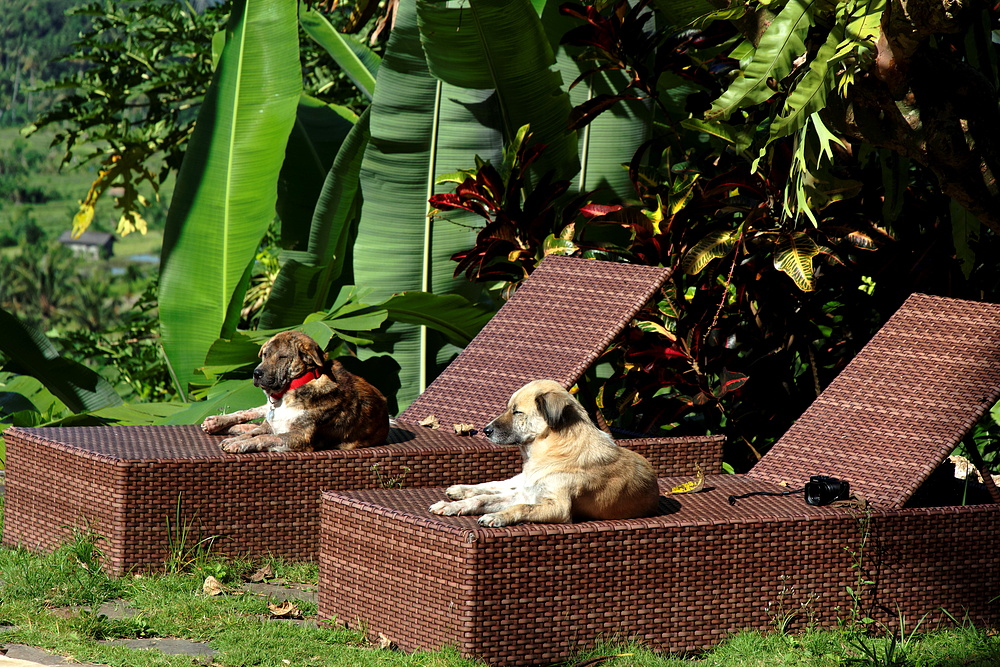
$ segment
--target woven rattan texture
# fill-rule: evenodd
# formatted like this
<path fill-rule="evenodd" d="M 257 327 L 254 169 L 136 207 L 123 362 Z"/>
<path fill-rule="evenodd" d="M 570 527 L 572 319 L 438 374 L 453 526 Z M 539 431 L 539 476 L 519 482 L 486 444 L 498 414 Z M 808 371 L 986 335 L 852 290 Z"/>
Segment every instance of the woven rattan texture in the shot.
<path fill-rule="evenodd" d="M 897 612 L 930 623 L 949 622 L 943 611 L 985 626 L 998 622 L 1000 613 L 990 600 L 1000 594 L 1000 506 L 863 512 L 854 509 L 809 507 L 799 497 L 754 497 L 730 507 L 725 500 L 730 493 L 777 488 L 765 482 L 732 476 L 709 477 L 706 492 L 663 499 L 661 516 L 627 521 L 582 523 L 564 526 L 527 525 L 493 529 L 479 528 L 472 517 L 433 517 L 425 507 L 443 496 L 440 490 L 364 491 L 323 494 L 319 614 L 391 639 L 405 650 L 449 645 L 494 664 L 548 664 L 565 659 L 604 636 L 634 637 L 663 652 L 704 649 L 742 628 L 772 629 L 777 614 L 799 609 L 792 630 L 811 624 L 830 625 L 847 618 L 854 606 L 846 587 L 861 591 L 860 613 L 891 622 Z M 869 539 L 862 562 L 857 558 L 862 540 Z M 858 586 L 858 575 L 873 579 L 874 585 Z M 975 550 L 966 542 L 972 534 L 978 535 Z M 667 479 L 661 489 L 684 480 Z"/>
<path fill-rule="evenodd" d="M 748 475 L 756 479 L 799 485 L 818 473 L 847 480 L 855 491 L 880 508 L 901 508 L 925 479 L 947 457 L 967 431 L 1000 396 L 1000 305 L 978 303 L 918 294 L 911 296 Z"/>
<path fill-rule="evenodd" d="M 319 494 L 322 490 L 431 486 L 484 482 L 517 474 L 522 463 L 518 449 L 497 447 L 480 438 L 462 438 L 443 430 L 395 428 L 390 439 L 400 441 L 390 446 L 347 451 L 229 455 L 218 450 L 219 438 L 205 435 L 197 426 L 10 428 L 4 434 L 8 453 L 3 543 L 48 550 L 65 540 L 75 526 L 90 526 L 105 538 L 100 542 L 113 574 L 163 565 L 169 541 L 167 519 L 174 521 L 179 501 L 182 516 L 201 537 L 220 535 L 216 550 L 233 555 L 276 555 L 297 559 L 315 559 L 318 551 Z M 714 472 L 721 466 L 721 437 L 647 439 L 622 442 L 649 458 L 659 474 L 690 474 L 695 462 Z"/>
<path fill-rule="evenodd" d="M 555 256 L 548 256 L 468 346 L 401 416 L 404 421 L 417 422 L 431 414 L 437 416 L 442 424 L 471 423 L 480 429 L 504 409 L 511 394 L 528 381 L 543 378 L 553 379 L 568 387 L 576 381 L 670 274 L 668 269 Z"/>

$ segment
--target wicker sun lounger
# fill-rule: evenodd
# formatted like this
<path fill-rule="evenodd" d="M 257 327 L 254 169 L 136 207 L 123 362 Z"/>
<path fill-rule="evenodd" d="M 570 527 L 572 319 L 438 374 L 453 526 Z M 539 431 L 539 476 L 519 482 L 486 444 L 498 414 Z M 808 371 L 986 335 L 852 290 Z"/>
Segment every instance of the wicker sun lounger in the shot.
<path fill-rule="evenodd" d="M 780 623 L 794 629 L 870 616 L 891 624 L 901 613 L 911 625 L 923 617 L 927 629 L 954 619 L 992 625 L 1000 620 L 1000 504 L 961 506 L 946 496 L 926 502 L 931 485 L 925 481 L 1000 393 L 1000 307 L 914 294 L 748 475 L 711 475 L 700 493 L 661 497 L 660 516 L 635 520 L 482 528 L 473 517 L 431 516 L 426 507 L 444 497 L 441 489 L 366 490 L 323 493 L 319 615 L 362 628 L 407 650 L 448 645 L 494 664 L 552 664 L 603 638 L 635 638 L 660 651 L 679 652 L 706 648 L 742 628 L 772 629 Z M 728 497 L 757 491 L 782 492 L 800 487 L 814 475 L 836 476 L 869 501 L 868 507 L 807 505 L 802 494 L 746 497 L 730 505 Z M 663 491 L 690 478 L 670 477 L 660 481 Z M 925 506 L 914 507 L 910 499 L 919 488 Z"/>
<path fill-rule="evenodd" d="M 569 387 L 664 281 L 668 272 L 661 269 L 550 256 L 423 396 L 402 415 L 386 446 L 342 452 L 223 454 L 218 447 L 219 437 L 207 436 L 196 426 L 11 428 L 6 431 L 7 465 L 3 543 L 47 550 L 64 540 L 76 526 L 97 530 L 110 572 L 120 575 L 134 568 L 159 567 L 186 526 L 191 546 L 200 538 L 219 536 L 215 550 L 237 556 L 272 554 L 295 559 L 315 558 L 318 552 L 320 490 L 436 486 L 515 474 L 521 464 L 517 449 L 496 447 L 481 437 L 460 437 L 451 432 L 453 423 L 470 423 L 480 428 L 505 405 L 508 395 L 527 378 L 553 377 Z M 721 463 L 721 437 L 626 439 L 621 443 L 645 455 L 662 474 L 687 474 L 697 461 L 707 470 L 718 471 Z M 442 430 L 429 430 L 416 423 L 432 411 L 441 420 Z"/>

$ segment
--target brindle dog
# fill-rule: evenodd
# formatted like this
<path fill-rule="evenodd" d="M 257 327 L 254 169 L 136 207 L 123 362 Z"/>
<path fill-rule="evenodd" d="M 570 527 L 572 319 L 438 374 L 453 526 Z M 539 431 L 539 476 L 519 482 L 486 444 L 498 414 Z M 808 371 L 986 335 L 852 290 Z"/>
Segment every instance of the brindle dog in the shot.
<path fill-rule="evenodd" d="M 268 403 L 258 408 L 209 417 L 201 424 L 205 433 L 233 435 L 219 444 L 228 453 L 306 451 L 331 448 L 348 449 L 385 444 L 390 425 L 386 400 L 382 394 L 365 380 L 350 373 L 337 360 L 329 360 L 321 347 L 301 331 L 289 330 L 277 334 L 263 345 L 260 352 L 261 362 L 253 372 L 254 385 L 263 389 Z M 251 423 L 264 418 L 263 423 Z"/>

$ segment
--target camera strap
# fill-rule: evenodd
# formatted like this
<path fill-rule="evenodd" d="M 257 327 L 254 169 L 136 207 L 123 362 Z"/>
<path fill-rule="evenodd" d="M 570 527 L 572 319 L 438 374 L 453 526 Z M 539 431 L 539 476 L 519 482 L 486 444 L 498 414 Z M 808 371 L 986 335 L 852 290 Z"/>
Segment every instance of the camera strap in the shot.
<path fill-rule="evenodd" d="M 774 496 L 784 496 L 805 492 L 805 487 L 802 488 L 783 492 L 772 492 L 764 491 L 752 492 L 740 495 L 730 495 L 728 498 L 728 505 L 736 505 L 737 500 L 759 495 Z"/>

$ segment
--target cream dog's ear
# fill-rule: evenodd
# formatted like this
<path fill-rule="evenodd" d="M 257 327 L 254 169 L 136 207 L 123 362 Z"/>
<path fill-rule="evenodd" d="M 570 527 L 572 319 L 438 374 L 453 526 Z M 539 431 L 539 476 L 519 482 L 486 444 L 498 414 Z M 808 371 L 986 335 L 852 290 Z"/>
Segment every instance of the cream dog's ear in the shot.
<path fill-rule="evenodd" d="M 582 420 L 580 405 L 569 394 L 564 392 L 545 392 L 537 395 L 535 399 L 537 409 L 550 429 L 557 431 L 562 430 Z"/>

